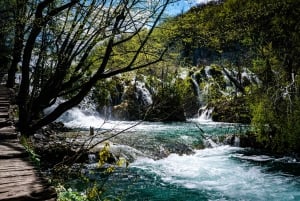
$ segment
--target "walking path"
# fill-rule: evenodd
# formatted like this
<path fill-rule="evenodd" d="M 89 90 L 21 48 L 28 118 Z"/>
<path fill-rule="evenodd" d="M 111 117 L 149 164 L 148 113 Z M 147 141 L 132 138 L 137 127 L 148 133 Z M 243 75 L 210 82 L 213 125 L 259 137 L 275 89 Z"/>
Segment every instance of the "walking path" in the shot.
<path fill-rule="evenodd" d="M 9 110 L 10 104 L 10 90 L 0 85 L 0 201 L 32 201 L 36 200 L 43 201 L 56 201 L 56 194 L 54 188 L 49 185 L 39 174 L 39 172 L 31 163 L 27 153 L 23 146 L 20 143 L 18 139 L 17 134 L 10 118 Z"/>

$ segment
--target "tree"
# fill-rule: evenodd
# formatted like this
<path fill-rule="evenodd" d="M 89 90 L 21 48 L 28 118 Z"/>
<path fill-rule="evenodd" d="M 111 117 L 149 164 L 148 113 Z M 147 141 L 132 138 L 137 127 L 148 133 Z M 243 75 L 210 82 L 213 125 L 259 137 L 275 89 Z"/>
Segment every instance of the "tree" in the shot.
<path fill-rule="evenodd" d="M 12 41 L 11 43 L 12 30 L 13 30 L 11 25 L 13 21 L 13 9 L 12 4 L 13 6 L 14 2 L 9 2 L 8 0 L 4 0 L 0 2 L 0 82 L 1 80 L 3 75 L 6 74 L 9 68 L 11 57 Z"/>
<path fill-rule="evenodd" d="M 266 0 L 256 0 L 252 1 L 242 0 L 227 0 L 224 7 L 227 8 L 227 15 L 230 16 L 230 24 L 234 24 L 241 42 L 251 47 L 251 49 L 255 56 L 252 66 L 248 66 L 258 77 L 261 81 L 260 85 L 254 88 L 251 93 L 251 101 L 253 112 L 252 125 L 257 128 L 257 135 L 259 140 L 270 150 L 278 152 L 290 152 L 294 151 L 299 152 L 300 148 L 295 142 L 299 140 L 299 122 L 299 99 L 300 95 L 299 86 L 299 56 L 299 38 L 299 23 L 300 17 L 299 13 L 300 3 L 296 0 L 289 0 L 285 1 L 281 0 L 276 1 Z"/>
<path fill-rule="evenodd" d="M 171 36 L 175 38 L 181 46 L 183 52 L 182 56 L 187 58 L 190 62 L 198 47 L 210 48 L 219 54 L 219 60 L 214 62 L 219 62 L 222 66 L 227 65 L 224 72 L 232 83 L 246 96 L 252 106 L 252 113 L 253 117 L 252 122 L 253 126 L 257 128 L 257 133 L 258 139 L 262 141 L 269 150 L 278 151 L 295 151 L 299 152 L 300 148 L 294 141 L 299 141 L 299 127 L 294 125 L 299 125 L 299 114 L 300 80 L 299 76 L 300 32 L 299 28 L 300 14 L 299 16 L 300 2 L 297 0 L 223 0 L 219 0 L 209 4 L 195 7 L 186 13 L 170 21 L 173 29 Z M 252 85 L 245 88 L 242 84 L 242 75 L 244 68 L 255 74 L 259 81 Z M 230 76 L 227 70 L 234 71 L 236 76 Z"/>
<path fill-rule="evenodd" d="M 80 103 L 90 90 L 99 80 L 108 78 L 118 74 L 143 68 L 160 61 L 167 48 L 158 49 L 154 52 L 149 52 L 145 50 L 151 35 L 166 8 L 173 0 L 160 1 L 156 0 L 147 1 L 133 0 L 111 0 L 107 1 L 93 0 L 71 0 L 67 1 L 57 0 L 43 0 L 36 3 L 30 2 L 26 4 L 30 11 L 34 11 L 34 15 L 26 14 L 32 17 L 25 23 L 26 34 L 24 34 L 24 49 L 21 55 L 21 68 L 22 78 L 17 98 L 17 102 L 19 109 L 19 118 L 18 127 L 23 134 L 30 135 L 40 128 L 55 120 L 67 110 Z M 139 39 L 136 47 L 124 54 L 127 61 L 120 66 L 110 65 L 114 50 L 135 37 Z M 44 114 L 43 110 L 53 105 L 58 98 L 64 98 L 64 102 L 58 105 L 48 114 Z M 99 49 L 104 50 L 99 52 L 94 50 Z M 140 57 L 145 58 L 141 61 Z"/>
<path fill-rule="evenodd" d="M 21 55 L 22 55 L 25 31 L 25 26 L 28 19 L 27 12 L 26 12 L 28 8 L 27 7 L 28 0 L 16 0 L 15 2 L 11 3 L 12 7 L 14 7 L 13 14 L 14 23 L 13 24 L 13 35 L 14 35 L 12 43 L 13 43 L 12 47 L 13 46 L 11 54 L 12 58 L 11 64 L 8 71 L 8 77 L 7 81 L 6 86 L 10 88 L 13 88 L 15 83 L 15 75 L 18 69 L 18 65 L 21 60 Z"/>

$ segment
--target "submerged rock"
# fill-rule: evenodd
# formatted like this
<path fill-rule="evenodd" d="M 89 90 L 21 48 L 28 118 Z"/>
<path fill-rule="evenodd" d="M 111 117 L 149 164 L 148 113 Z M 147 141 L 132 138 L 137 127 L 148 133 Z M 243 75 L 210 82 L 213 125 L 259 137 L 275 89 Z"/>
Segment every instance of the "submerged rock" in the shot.
<path fill-rule="evenodd" d="M 171 153 L 176 153 L 180 155 L 185 155 L 183 154 L 188 155 L 193 154 L 195 153 L 193 149 L 189 146 L 185 144 L 181 143 L 177 143 L 173 144 L 166 146 L 170 154 Z"/>
<path fill-rule="evenodd" d="M 111 155 L 111 159 L 109 159 L 110 162 L 108 163 L 116 162 L 119 158 L 123 158 L 127 160 L 125 161 L 132 162 L 139 157 L 145 157 L 145 154 L 129 146 L 125 145 L 117 144 L 109 142 L 109 151 Z M 96 160 L 99 160 L 99 152 L 104 148 L 106 141 L 105 143 L 101 143 L 95 146 L 91 149 L 89 151 L 90 154 L 95 154 L 96 158 Z"/>

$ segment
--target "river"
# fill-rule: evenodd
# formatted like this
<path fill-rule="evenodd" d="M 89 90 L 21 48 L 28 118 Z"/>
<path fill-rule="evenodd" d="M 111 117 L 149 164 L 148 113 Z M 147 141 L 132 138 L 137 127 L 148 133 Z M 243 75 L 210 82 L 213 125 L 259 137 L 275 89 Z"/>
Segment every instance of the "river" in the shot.
<path fill-rule="evenodd" d="M 215 145 L 210 148 L 201 149 L 197 146 L 201 140 L 199 127 L 209 136 L 215 137 L 236 132 L 236 125 L 223 123 L 217 123 L 209 121 L 200 121 L 195 119 L 184 123 L 156 123 L 144 122 L 127 131 L 116 138 L 115 142 L 120 143 L 124 142 L 127 146 L 145 154 L 139 156 L 125 168 L 117 168 L 105 183 L 105 193 L 110 200 L 141 201 L 203 201 L 208 200 L 217 201 L 260 201 L 271 200 L 277 201 L 300 200 L 300 162 L 291 157 L 279 157 L 268 155 L 246 148 L 235 147 L 221 144 Z M 168 151 L 175 149 L 171 148 L 182 144 L 192 148 L 193 154 L 181 154 L 174 152 L 155 160 L 153 150 Z M 119 122 L 109 121 L 100 128 L 107 129 L 114 127 L 115 130 L 120 130 L 130 126 L 134 122 Z M 94 122 L 93 126 L 100 125 L 98 117 L 93 119 L 83 118 L 85 122 L 80 122 L 81 127 L 86 123 L 90 125 Z M 91 181 L 102 183 L 101 173 L 96 171 L 90 176 Z M 76 127 L 80 121 L 69 120 L 65 125 Z M 73 188 L 80 190 L 80 183 L 72 182 Z"/>

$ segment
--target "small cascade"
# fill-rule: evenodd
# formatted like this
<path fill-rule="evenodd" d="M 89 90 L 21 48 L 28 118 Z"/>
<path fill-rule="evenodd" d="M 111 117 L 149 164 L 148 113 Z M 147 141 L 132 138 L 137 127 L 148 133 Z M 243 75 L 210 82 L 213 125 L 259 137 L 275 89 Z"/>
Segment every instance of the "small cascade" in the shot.
<path fill-rule="evenodd" d="M 201 106 L 201 105 L 203 101 L 202 93 L 201 92 L 200 87 L 196 79 L 194 74 L 192 74 L 191 79 L 193 85 L 195 90 L 199 105 Z"/>
<path fill-rule="evenodd" d="M 91 127 L 98 128 L 102 125 L 104 121 L 100 116 L 100 114 L 99 114 L 94 111 L 83 110 L 77 107 L 76 107 L 74 108 L 73 108 L 64 113 L 58 120 L 58 121 L 62 121 L 67 127 L 76 128 L 88 129 Z"/>
<path fill-rule="evenodd" d="M 79 105 L 78 107 L 74 107 L 70 109 L 60 116 L 57 120 L 63 122 L 65 126 L 73 128 L 79 128 L 88 129 L 91 127 L 98 128 L 103 124 L 104 120 L 100 116 L 100 114 L 96 111 L 96 107 L 94 103 L 91 101 L 89 96 L 87 96 Z M 64 102 L 64 100 L 62 99 L 58 99 L 55 104 L 54 104 L 50 107 L 44 110 L 44 114 L 48 114 L 51 112 L 60 104 Z"/>
<path fill-rule="evenodd" d="M 212 121 L 212 113 L 214 109 L 215 108 L 209 108 L 203 107 L 205 108 L 200 108 L 199 110 L 199 114 L 201 111 L 201 115 L 200 113 L 198 120 L 201 121 Z"/>
<path fill-rule="evenodd" d="M 205 67 L 204 71 L 205 69 L 205 74 L 208 79 L 212 78 L 212 76 L 210 72 L 211 68 L 211 66 L 205 66 Z"/>
<path fill-rule="evenodd" d="M 240 147 L 240 138 L 238 136 L 234 136 L 234 141 L 233 146 L 238 147 Z"/>
<path fill-rule="evenodd" d="M 95 113 L 97 108 L 95 103 L 92 97 L 92 93 L 91 92 L 86 96 L 85 96 L 83 100 L 82 100 L 78 106 L 80 109 L 91 113 Z"/>
<path fill-rule="evenodd" d="M 136 99 L 140 101 L 139 102 L 143 105 L 147 106 L 152 104 L 153 103 L 152 96 L 149 90 L 146 88 L 145 83 L 139 81 L 135 81 L 135 85 L 136 93 Z"/>
<path fill-rule="evenodd" d="M 206 139 L 203 139 L 203 145 L 207 148 L 213 148 L 218 147 L 218 144 L 213 141 L 212 139 L 207 137 Z"/>
<path fill-rule="evenodd" d="M 102 116 L 106 118 L 104 119 L 112 119 L 112 109 L 113 107 L 109 105 L 105 105 L 104 107 L 103 105 L 102 112 Z"/>

